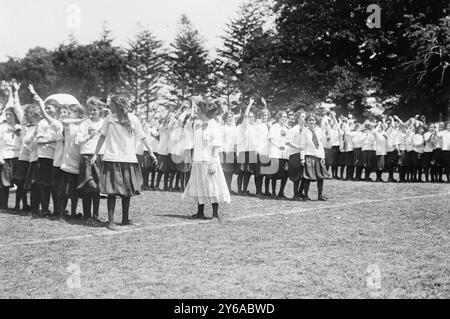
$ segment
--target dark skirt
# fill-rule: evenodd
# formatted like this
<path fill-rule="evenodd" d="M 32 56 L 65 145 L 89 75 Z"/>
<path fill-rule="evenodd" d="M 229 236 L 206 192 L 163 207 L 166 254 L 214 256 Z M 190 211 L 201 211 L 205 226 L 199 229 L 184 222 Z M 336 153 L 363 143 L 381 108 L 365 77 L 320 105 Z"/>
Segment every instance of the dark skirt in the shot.
<path fill-rule="evenodd" d="M 386 156 L 384 155 L 377 155 L 376 158 L 376 170 L 381 171 L 383 171 L 385 167 L 385 160 Z"/>
<path fill-rule="evenodd" d="M 423 159 L 423 154 L 413 151 L 411 151 L 411 159 L 410 166 L 414 168 L 417 168 L 422 167 Z"/>
<path fill-rule="evenodd" d="M 367 169 L 374 169 L 376 166 L 376 152 L 371 150 L 367 151 L 363 151 L 363 155 L 364 167 Z"/>
<path fill-rule="evenodd" d="M 170 155 L 158 155 L 158 163 L 157 167 L 159 171 L 163 173 L 176 171 L 175 170 L 175 165 L 173 161 L 172 160 Z"/>
<path fill-rule="evenodd" d="M 255 175 L 270 176 L 276 173 L 276 167 L 273 167 L 271 159 L 266 155 L 262 155 L 258 154 L 257 157 L 257 163 L 255 169 Z"/>
<path fill-rule="evenodd" d="M 355 165 L 353 164 L 354 158 L 354 152 L 352 151 L 347 151 L 349 152 L 345 152 L 341 153 L 342 159 L 341 167 L 342 166 L 352 167 Z"/>
<path fill-rule="evenodd" d="M 8 188 L 6 189 L 12 188 L 14 183 L 13 181 L 13 177 L 14 171 L 18 161 L 18 158 L 13 158 L 11 159 L 4 159 L 5 163 L 4 164 L 0 166 L 0 188 Z"/>
<path fill-rule="evenodd" d="M 330 161 L 332 166 L 337 166 L 339 165 L 340 147 L 338 146 L 332 146 L 330 154 Z"/>
<path fill-rule="evenodd" d="M 143 155 L 136 155 L 137 159 L 139 164 L 142 169 L 155 169 L 155 166 L 152 158 L 151 157 L 149 152 L 147 151 L 145 151 Z"/>
<path fill-rule="evenodd" d="M 442 163 L 443 163 L 442 167 L 444 167 L 446 172 L 450 172 L 450 151 L 442 151 Z"/>
<path fill-rule="evenodd" d="M 276 165 L 278 166 L 274 166 L 274 169 L 277 169 L 276 173 L 271 176 L 272 178 L 277 179 L 284 179 L 289 177 L 288 172 L 288 160 L 286 159 L 276 159 L 272 158 L 271 160 L 272 164 Z"/>
<path fill-rule="evenodd" d="M 252 174 L 255 174 L 257 170 L 257 163 L 258 161 L 256 152 L 252 151 L 250 152 L 241 152 L 238 154 L 237 161 L 239 169 L 240 172 L 244 172 Z"/>
<path fill-rule="evenodd" d="M 39 164 L 38 169 L 38 178 L 37 182 L 39 186 L 46 187 L 51 187 L 52 185 L 52 179 L 53 161 L 52 159 L 44 158 L 39 158 L 38 160 Z"/>
<path fill-rule="evenodd" d="M 39 169 L 39 163 L 38 161 L 34 161 L 34 162 L 29 163 L 27 171 L 27 173 L 24 185 L 24 189 L 28 191 L 29 190 L 30 190 L 32 185 L 36 183 L 37 183 L 38 179 Z"/>
<path fill-rule="evenodd" d="M 313 156 L 306 155 L 305 158 L 305 164 L 303 172 L 303 179 L 311 181 L 315 181 L 319 180 L 330 179 L 331 177 L 324 164 L 322 164 L 322 160 L 320 158 Z"/>
<path fill-rule="evenodd" d="M 403 166 L 407 168 L 411 168 L 413 165 L 414 160 L 413 158 L 414 156 L 413 151 L 406 151 L 405 154 L 403 162 Z"/>
<path fill-rule="evenodd" d="M 56 167 L 54 166 L 52 170 L 51 185 L 53 187 L 56 189 L 60 186 L 60 184 L 62 177 L 63 171 L 59 168 L 61 167 Z"/>
<path fill-rule="evenodd" d="M 435 163 L 436 166 L 439 167 L 443 167 L 443 155 L 442 149 L 435 149 L 433 152 L 433 156 Z"/>
<path fill-rule="evenodd" d="M 191 150 L 189 149 L 190 150 L 185 150 L 184 155 L 182 156 L 172 154 L 170 155 L 171 159 L 171 160 L 174 164 L 174 171 L 182 173 L 186 173 L 190 172 L 191 168 L 192 157 L 191 156 Z"/>
<path fill-rule="evenodd" d="M 13 175 L 13 179 L 14 183 L 24 183 L 26 179 L 29 165 L 29 161 L 24 161 L 18 160 L 14 167 Z"/>
<path fill-rule="evenodd" d="M 297 181 L 301 179 L 303 175 L 303 171 L 304 167 L 301 164 L 300 152 L 295 154 L 293 154 L 289 157 L 288 164 L 288 175 L 291 181 Z"/>
<path fill-rule="evenodd" d="M 424 152 L 422 155 L 422 164 L 424 168 L 428 168 L 432 166 L 433 158 L 433 152 Z M 434 164 L 433 165 L 434 167 Z"/>
<path fill-rule="evenodd" d="M 238 169 L 237 162 L 236 154 L 233 152 L 221 152 L 220 155 L 220 159 L 224 173 L 231 173 L 236 174 Z"/>
<path fill-rule="evenodd" d="M 100 175 L 100 168 L 97 163 L 91 164 L 91 160 L 94 155 L 88 154 L 83 154 L 80 158 L 80 173 L 79 173 L 77 189 L 80 194 L 92 193 L 96 193 L 100 191 L 99 187 Z"/>
<path fill-rule="evenodd" d="M 353 166 L 361 168 L 365 167 L 364 166 L 364 159 L 363 155 L 362 148 L 354 148 L 353 155 Z"/>
<path fill-rule="evenodd" d="M 138 163 L 127 163 L 103 161 L 101 169 L 100 180 L 100 189 L 101 193 L 109 195 L 123 196 L 128 197 L 141 194 L 142 176 L 140 167 Z"/>
<path fill-rule="evenodd" d="M 396 151 L 392 151 L 387 153 L 386 158 L 385 164 L 386 168 L 391 169 L 395 168 L 398 164 L 399 163 L 399 159 L 398 152 Z"/>
<path fill-rule="evenodd" d="M 78 183 L 78 179 L 79 175 L 66 172 L 61 170 L 61 176 L 59 184 L 56 191 L 58 198 L 63 198 L 67 197 L 70 198 L 77 197 L 78 195 L 77 189 Z"/>
<path fill-rule="evenodd" d="M 326 166 L 331 166 L 332 164 L 332 153 L 331 155 L 332 151 L 331 148 L 324 148 L 325 156 L 325 160 Z"/>

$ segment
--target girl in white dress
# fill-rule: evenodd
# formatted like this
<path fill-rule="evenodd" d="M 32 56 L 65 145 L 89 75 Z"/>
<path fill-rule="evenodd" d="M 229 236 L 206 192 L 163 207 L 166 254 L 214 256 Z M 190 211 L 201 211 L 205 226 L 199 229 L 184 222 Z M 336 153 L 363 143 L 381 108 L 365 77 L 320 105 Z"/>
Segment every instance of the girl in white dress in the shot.
<path fill-rule="evenodd" d="M 197 102 L 198 110 L 198 120 L 194 122 L 193 155 L 193 160 L 190 179 L 185 191 L 183 194 L 183 198 L 187 196 L 193 198 L 198 204 L 198 211 L 192 218 L 205 219 L 204 210 L 205 204 L 212 204 L 213 212 L 213 218 L 220 218 L 218 210 L 220 203 L 230 203 L 231 198 L 220 161 L 219 151 L 222 145 L 222 137 L 219 125 L 215 119 L 221 111 L 220 105 L 203 101 Z"/>

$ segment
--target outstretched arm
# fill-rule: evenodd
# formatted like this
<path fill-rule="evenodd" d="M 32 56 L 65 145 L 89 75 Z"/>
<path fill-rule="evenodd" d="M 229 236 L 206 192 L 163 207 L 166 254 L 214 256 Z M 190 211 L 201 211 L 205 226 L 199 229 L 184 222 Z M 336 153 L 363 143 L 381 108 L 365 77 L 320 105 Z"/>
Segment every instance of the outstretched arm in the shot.
<path fill-rule="evenodd" d="M 35 91 L 33 85 L 30 84 L 28 88 L 29 88 L 30 93 L 32 94 L 34 99 L 38 104 L 41 112 L 43 116 L 48 122 L 53 124 L 57 124 L 58 121 L 52 117 L 46 112 L 45 107 L 44 101 L 42 99 Z"/>

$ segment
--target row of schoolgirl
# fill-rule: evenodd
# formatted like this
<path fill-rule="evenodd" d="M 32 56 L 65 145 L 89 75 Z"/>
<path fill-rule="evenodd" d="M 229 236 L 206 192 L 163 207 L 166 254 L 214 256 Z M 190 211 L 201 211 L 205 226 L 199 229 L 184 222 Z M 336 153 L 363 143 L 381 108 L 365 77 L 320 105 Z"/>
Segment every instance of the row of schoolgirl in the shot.
<path fill-rule="evenodd" d="M 103 222 L 99 217 L 100 192 L 107 195 L 109 228 L 115 229 L 114 216 L 116 197 L 122 197 L 122 225 L 130 224 L 129 216 L 130 198 L 141 191 L 142 175 L 136 156 L 136 146 L 142 141 L 147 149 L 153 165 L 157 162 L 137 117 L 129 113 L 129 103 L 126 98 L 119 96 L 112 96 L 108 106 L 112 114 L 105 117 L 102 111 L 105 105 L 99 98 L 88 98 L 86 109 L 76 101 L 72 103 L 62 103 L 51 96 L 44 101 L 36 93 L 30 84 L 29 89 L 34 96 L 35 104 L 21 106 L 18 96 L 20 84 L 15 84 L 15 92 L 10 94 L 11 100 L 4 111 L 6 121 L 0 125 L 0 209 L 7 209 L 10 188 L 15 184 L 17 187 L 14 211 L 28 211 L 37 216 L 49 216 L 58 220 L 64 215 L 69 198 L 71 202 L 71 216 L 75 218 L 84 217 L 77 210 L 78 197 L 82 199 L 83 215 L 90 222 Z M 49 211 L 50 198 L 53 202 L 53 213 Z M 30 195 L 30 206 L 27 197 L 28 191 Z"/>
<path fill-rule="evenodd" d="M 342 116 L 338 121 L 333 111 L 321 119 L 322 143 L 325 150 L 326 167 L 331 170 L 332 177 L 343 180 L 372 181 L 371 174 L 376 172 L 376 181 L 383 182 L 383 173 L 388 173 L 388 182 L 397 182 L 393 175 L 398 172 L 398 181 L 403 182 L 427 181 L 442 182 L 445 176 L 449 182 L 450 160 L 450 124 L 434 123 L 426 125 L 414 117 L 404 122 L 397 116 L 389 117 L 377 122 L 366 121 L 362 125 Z M 256 195 L 284 198 L 284 188 L 289 177 L 294 183 L 295 197 L 305 197 L 298 190 L 297 184 L 302 173 L 299 157 L 300 150 L 298 146 L 301 132 L 306 126 L 305 119 L 306 113 L 301 111 L 296 114 L 297 123 L 292 123 L 287 112 L 279 112 L 274 120 L 270 120 L 270 113 L 266 110 L 258 112 L 257 116 L 251 111 L 252 101 L 244 114 L 236 126 L 236 116 L 230 112 L 225 113 L 219 120 L 223 134 L 221 160 L 228 186 L 231 192 L 232 177 L 237 174 L 237 190 L 239 195 L 249 195 L 248 187 L 251 176 L 254 176 Z M 164 176 L 164 190 L 182 190 L 185 184 L 179 185 L 179 179 L 187 182 L 189 175 L 189 157 L 192 147 L 192 126 L 187 119 L 189 117 L 186 111 L 181 110 L 176 113 L 169 113 L 160 125 L 154 118 L 150 123 L 156 149 L 159 154 L 159 167 L 152 169 L 151 189 L 157 189 L 163 174 Z M 277 169 L 273 171 L 267 167 L 273 162 L 277 162 Z M 277 180 L 281 182 L 277 193 Z M 177 182 L 172 187 L 175 176 Z"/>

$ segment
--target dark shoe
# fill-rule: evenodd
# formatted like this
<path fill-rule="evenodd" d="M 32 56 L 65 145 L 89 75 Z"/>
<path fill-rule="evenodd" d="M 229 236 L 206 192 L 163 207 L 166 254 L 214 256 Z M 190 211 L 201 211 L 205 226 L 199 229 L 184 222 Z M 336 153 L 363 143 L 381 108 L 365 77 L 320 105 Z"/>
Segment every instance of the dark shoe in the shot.
<path fill-rule="evenodd" d="M 106 222 L 97 216 L 94 216 L 93 219 L 94 222 L 101 223 L 103 223 Z"/>
<path fill-rule="evenodd" d="M 288 198 L 283 194 L 279 194 L 277 198 L 279 200 L 284 200 Z"/>
<path fill-rule="evenodd" d="M 123 222 L 119 225 L 124 226 L 130 226 L 135 225 L 133 221 L 131 220 L 127 220 L 129 221 L 121 221 Z"/>
<path fill-rule="evenodd" d="M 312 199 L 307 196 L 304 196 L 302 200 L 305 201 L 312 201 Z"/>
<path fill-rule="evenodd" d="M 322 197 L 318 197 L 318 201 L 328 201 L 328 198 L 325 196 L 320 196 Z"/>
<path fill-rule="evenodd" d="M 266 197 L 271 197 L 271 193 L 269 192 L 265 192 L 264 195 Z"/>

